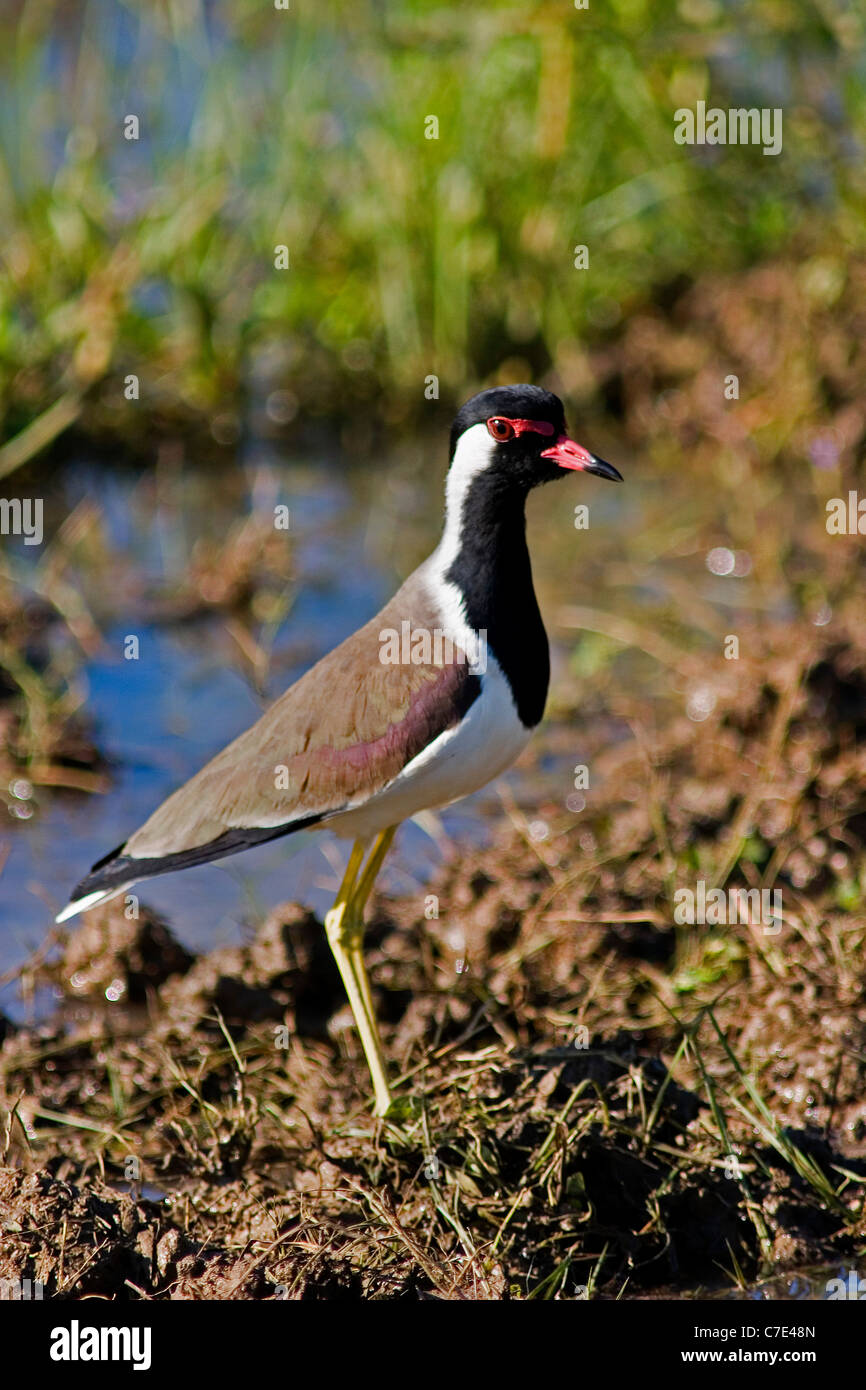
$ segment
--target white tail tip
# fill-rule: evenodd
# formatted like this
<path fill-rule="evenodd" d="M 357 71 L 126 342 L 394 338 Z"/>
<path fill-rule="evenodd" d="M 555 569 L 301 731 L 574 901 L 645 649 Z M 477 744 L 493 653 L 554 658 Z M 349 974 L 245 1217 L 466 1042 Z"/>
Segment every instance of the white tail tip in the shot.
<path fill-rule="evenodd" d="M 59 924 L 86 910 L 100 902 L 115 895 L 104 891 L 96 891 L 78 900 L 72 902 L 55 917 L 55 923 Z"/>

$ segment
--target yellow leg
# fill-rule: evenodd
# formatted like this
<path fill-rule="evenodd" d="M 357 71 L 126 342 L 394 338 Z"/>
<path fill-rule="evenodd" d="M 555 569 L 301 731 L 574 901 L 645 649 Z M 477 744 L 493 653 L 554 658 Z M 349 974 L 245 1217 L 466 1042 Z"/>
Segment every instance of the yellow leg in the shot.
<path fill-rule="evenodd" d="M 375 1114 L 384 1115 L 389 1107 L 391 1099 L 387 1081 L 385 1061 L 373 1007 L 369 983 L 363 959 L 363 909 L 395 832 L 393 827 L 378 837 L 361 878 L 357 881 L 366 846 L 363 841 L 356 841 L 333 908 L 326 916 L 325 923 L 329 942 L 348 996 L 370 1071 L 376 1099 Z"/>
<path fill-rule="evenodd" d="M 362 913 L 375 881 L 395 834 L 396 826 L 392 826 L 381 833 L 377 838 L 360 880 L 352 893 L 352 904 Z"/>
<path fill-rule="evenodd" d="M 378 836 L 362 875 L 351 891 L 351 898 L 348 913 L 351 917 L 352 927 L 347 947 L 363 993 L 368 1014 L 376 1027 L 375 1015 L 363 955 L 364 924 L 363 919 L 365 906 L 379 871 L 393 839 L 397 827 L 391 827 Z"/>
<path fill-rule="evenodd" d="M 338 906 L 342 902 L 346 902 L 351 896 L 359 872 L 366 848 L 366 843 L 360 840 L 356 840 L 351 851 L 345 872 L 338 891 L 334 906 Z"/>

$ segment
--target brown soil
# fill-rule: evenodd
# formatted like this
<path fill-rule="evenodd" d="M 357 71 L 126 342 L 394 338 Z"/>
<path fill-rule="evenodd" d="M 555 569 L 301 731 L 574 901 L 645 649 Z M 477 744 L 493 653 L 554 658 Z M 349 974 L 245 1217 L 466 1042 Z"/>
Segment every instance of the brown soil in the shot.
<path fill-rule="evenodd" d="M 728 1288 L 789 1268 L 855 1259 L 866 1247 L 861 1205 L 866 1174 L 864 916 L 845 905 L 864 842 L 861 659 L 854 637 L 839 630 L 786 642 L 758 681 L 746 666 L 710 721 L 672 725 L 649 758 L 635 739 L 598 755 L 599 787 L 580 823 L 560 806 L 534 806 L 531 826 L 516 806 L 492 847 L 455 852 L 421 896 L 376 904 L 367 951 L 390 1058 L 400 1079 L 394 1116 L 377 1122 L 366 1109 L 367 1076 L 320 923 L 294 904 L 274 911 L 245 944 L 192 958 L 146 910 L 133 922 L 114 903 L 65 936 L 54 955 L 33 962 L 24 977 L 62 993 L 56 1016 L 40 1026 L 6 1029 L 0 1076 L 6 1123 L 0 1191 L 0 1278 L 38 1278 L 51 1296 L 139 1298 L 564 1298 Z M 782 932 L 767 935 L 759 924 L 677 927 L 665 887 L 669 865 L 732 858 L 731 883 L 757 882 L 756 859 L 774 857 L 785 906 Z M 745 805 L 763 849 L 743 856 L 736 836 Z"/>
<path fill-rule="evenodd" d="M 651 491 L 635 532 L 595 525 L 582 539 L 579 593 L 601 595 L 598 608 L 562 610 L 553 631 L 573 662 L 556 676 L 550 722 L 533 749 L 549 760 L 521 807 L 507 799 L 488 847 L 455 846 L 423 893 L 374 904 L 367 953 L 399 1101 L 385 1123 L 369 1116 L 367 1074 L 320 923 L 294 904 L 276 911 L 239 946 L 193 959 L 147 911 L 131 923 L 117 904 L 58 939 L 20 973 L 23 994 L 42 982 L 58 992 L 56 1014 L 38 1026 L 0 1028 L 0 1278 L 41 1278 L 49 1296 L 137 1298 L 607 1298 L 734 1289 L 805 1266 L 863 1260 L 866 1169 L 866 626 L 863 621 L 862 536 L 828 536 L 824 501 L 859 485 L 866 428 L 862 394 L 866 270 L 853 262 L 838 292 L 809 265 L 780 264 L 729 277 L 710 276 L 630 315 L 616 343 L 591 355 L 604 398 L 585 402 L 605 431 L 612 419 L 664 487 Z M 675 892 L 698 882 L 782 892 L 781 931 L 756 921 L 687 926 L 675 922 Z M 748 557 L 751 577 L 742 590 L 701 590 L 702 554 L 720 544 Z M 573 537 L 550 545 L 547 573 L 574 576 Z M 593 771 L 584 806 L 569 803 L 575 762 Z M 743 399 L 729 402 L 721 387 L 726 371 L 739 374 Z M 682 712 L 694 694 L 711 696 L 699 720 Z M 739 660 L 720 655 L 728 632 L 739 635 Z M 562 794 L 551 803 L 551 762 L 562 769 Z"/>

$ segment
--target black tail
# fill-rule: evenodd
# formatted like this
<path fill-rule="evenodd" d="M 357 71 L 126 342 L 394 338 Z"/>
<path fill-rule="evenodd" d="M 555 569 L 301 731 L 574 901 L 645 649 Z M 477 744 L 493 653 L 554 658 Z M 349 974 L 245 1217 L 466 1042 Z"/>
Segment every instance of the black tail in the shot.
<path fill-rule="evenodd" d="M 123 853 L 123 844 L 95 863 L 90 872 L 74 889 L 70 901 L 75 902 L 95 892 L 111 892 L 137 880 L 207 863 L 242 851 L 316 824 L 323 818 L 319 815 L 313 815 L 279 827 L 231 829 L 204 845 L 154 858 L 140 858 Z"/>

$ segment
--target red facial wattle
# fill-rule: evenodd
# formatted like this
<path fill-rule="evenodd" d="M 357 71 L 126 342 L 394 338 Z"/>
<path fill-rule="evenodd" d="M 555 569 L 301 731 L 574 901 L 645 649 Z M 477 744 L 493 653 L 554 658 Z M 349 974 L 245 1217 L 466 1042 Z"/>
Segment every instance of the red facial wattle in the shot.
<path fill-rule="evenodd" d="M 562 468 L 589 472 L 611 480 L 622 480 L 617 469 L 562 433 L 551 447 L 541 451 L 540 457 L 552 460 Z M 505 443 L 529 432 L 549 436 L 556 434 L 555 426 L 548 421 L 500 416 L 492 416 L 486 422 L 488 432 L 497 443 Z"/>
<path fill-rule="evenodd" d="M 521 418 L 494 416 L 487 421 L 487 428 L 492 437 L 499 442 L 504 442 L 527 432 L 533 432 L 548 436 L 556 434 L 555 428 L 550 422 Z"/>

